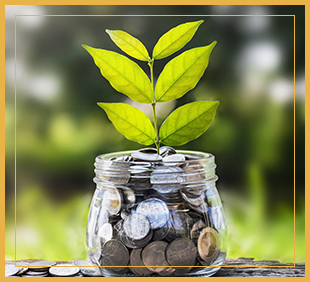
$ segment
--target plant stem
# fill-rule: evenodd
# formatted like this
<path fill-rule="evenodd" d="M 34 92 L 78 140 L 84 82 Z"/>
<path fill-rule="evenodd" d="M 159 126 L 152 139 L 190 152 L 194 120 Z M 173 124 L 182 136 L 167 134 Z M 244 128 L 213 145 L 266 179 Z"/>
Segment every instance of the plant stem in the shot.
<path fill-rule="evenodd" d="M 154 103 L 156 102 L 152 103 L 153 116 L 155 131 L 156 135 L 155 140 L 155 144 L 157 149 L 157 153 L 159 154 L 159 150 L 160 144 L 158 130 L 157 125 L 156 110 L 156 103 Z"/>
<path fill-rule="evenodd" d="M 158 128 L 157 125 L 156 108 L 156 103 L 154 87 L 154 80 L 153 71 L 154 59 L 150 59 L 150 60 L 148 63 L 148 64 L 150 68 L 151 83 L 152 87 L 153 95 L 153 102 L 151 103 L 152 107 L 153 115 L 153 119 L 155 131 L 156 136 L 155 137 L 155 143 L 157 150 L 158 155 L 159 153 L 159 149 L 160 145 Z"/>

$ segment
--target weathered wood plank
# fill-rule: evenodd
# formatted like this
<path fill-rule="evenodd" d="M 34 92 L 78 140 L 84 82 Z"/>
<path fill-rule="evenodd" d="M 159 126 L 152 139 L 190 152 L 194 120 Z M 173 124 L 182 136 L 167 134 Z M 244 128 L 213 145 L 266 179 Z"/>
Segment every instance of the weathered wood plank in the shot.
<path fill-rule="evenodd" d="M 293 263 L 282 263 L 277 261 L 265 260 L 257 261 L 252 258 L 240 258 L 236 259 L 226 259 L 224 266 L 213 277 L 305 277 L 305 263 L 299 263 L 295 264 L 295 268 Z M 39 259 L 26 259 L 25 262 L 30 262 L 39 261 Z M 60 263 L 70 262 L 68 261 L 56 261 Z"/>
<path fill-rule="evenodd" d="M 271 261 L 266 260 L 256 261 L 252 258 L 241 258 L 237 259 L 226 259 L 224 266 L 213 276 L 220 277 L 274 277 L 305 277 L 305 264 L 301 263 L 295 264 L 295 268 L 293 263 L 283 263 L 276 261 Z M 228 267 L 230 266 L 237 266 L 235 267 Z"/>

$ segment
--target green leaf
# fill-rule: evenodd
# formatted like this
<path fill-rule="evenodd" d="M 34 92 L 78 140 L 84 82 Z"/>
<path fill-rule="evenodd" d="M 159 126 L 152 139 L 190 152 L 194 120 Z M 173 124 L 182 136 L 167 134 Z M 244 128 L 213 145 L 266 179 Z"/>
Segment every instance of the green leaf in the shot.
<path fill-rule="evenodd" d="M 183 145 L 192 140 L 197 138 L 205 132 L 211 123 L 215 115 L 216 110 L 219 104 L 218 101 L 199 101 L 195 102 L 189 103 L 178 108 L 169 115 L 163 123 L 160 129 L 159 136 L 162 143 L 166 145 L 172 146 L 176 146 Z"/>
<path fill-rule="evenodd" d="M 163 35 L 159 39 L 154 48 L 152 57 L 155 59 L 161 59 L 169 56 L 179 50 L 184 46 L 191 40 L 199 26 L 203 23 L 203 19 L 199 21 L 183 23 L 173 28 Z"/>
<path fill-rule="evenodd" d="M 139 60 L 144 61 L 149 61 L 149 55 L 147 50 L 145 47 L 139 40 L 128 33 L 120 30 L 110 30 L 106 29 L 106 31 L 114 43 L 122 50 L 129 55 Z"/>
<path fill-rule="evenodd" d="M 93 58 L 95 63 L 100 70 L 102 75 L 110 82 L 111 86 L 115 88 L 118 91 L 126 95 L 135 101 L 142 103 L 151 103 L 153 99 L 153 92 L 150 80 L 145 73 L 137 64 L 126 57 L 115 52 L 102 49 L 97 49 L 86 45 L 82 45 L 89 53 Z"/>
<path fill-rule="evenodd" d="M 202 47 L 194 48 L 184 52 L 180 55 L 171 60 L 165 67 L 161 73 L 158 79 L 155 90 L 155 95 L 156 101 L 161 102 L 165 102 L 182 97 L 185 94 L 190 90 L 194 88 L 203 74 L 208 65 L 209 61 L 209 57 L 212 50 L 217 42 L 215 41 L 208 46 Z"/>
<path fill-rule="evenodd" d="M 118 131 L 122 134 L 128 139 L 139 143 L 145 145 L 150 145 L 154 143 L 155 139 L 155 131 L 153 126 L 150 120 L 143 112 L 136 108 L 130 105 L 123 103 L 97 103 L 106 113 L 108 117 Z"/>

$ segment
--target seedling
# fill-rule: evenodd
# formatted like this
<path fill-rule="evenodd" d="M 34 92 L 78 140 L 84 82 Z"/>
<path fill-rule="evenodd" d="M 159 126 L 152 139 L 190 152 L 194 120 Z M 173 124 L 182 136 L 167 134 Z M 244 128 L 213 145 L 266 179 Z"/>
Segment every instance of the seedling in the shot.
<path fill-rule="evenodd" d="M 156 108 L 157 103 L 170 101 L 181 97 L 196 86 L 208 65 L 210 54 L 216 44 L 216 40 L 207 46 L 189 49 L 168 62 L 160 74 L 155 85 L 153 71 L 155 61 L 168 57 L 185 46 L 192 38 L 203 20 L 181 24 L 170 30 L 159 38 L 150 57 L 146 47 L 136 38 L 121 30 L 106 30 L 113 42 L 123 51 L 134 58 L 148 63 L 150 70 L 150 79 L 139 65 L 125 56 L 115 52 L 83 45 L 92 57 L 103 75 L 109 82 L 113 88 L 137 102 L 151 104 L 153 113 L 153 122 L 140 110 L 125 103 L 97 103 L 104 110 L 116 129 L 128 139 L 144 145 L 150 145 L 155 143 L 158 152 L 161 143 L 170 146 L 179 146 L 197 138 L 205 132 L 214 118 L 219 101 L 198 101 L 186 104 L 173 111 L 164 121 L 158 131 Z"/>

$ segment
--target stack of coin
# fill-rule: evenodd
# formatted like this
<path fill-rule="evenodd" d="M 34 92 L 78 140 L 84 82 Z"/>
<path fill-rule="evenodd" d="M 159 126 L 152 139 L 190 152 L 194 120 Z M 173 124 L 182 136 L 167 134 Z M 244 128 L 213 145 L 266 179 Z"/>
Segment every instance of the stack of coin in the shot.
<path fill-rule="evenodd" d="M 195 272 L 195 265 L 208 266 L 215 262 L 219 256 L 221 248 L 220 232 L 225 226 L 224 217 L 220 218 L 220 210 L 213 209 L 222 206 L 214 184 L 218 177 L 214 174 L 215 164 L 204 164 L 198 156 L 179 153 L 171 147 L 165 146 L 160 148 L 158 155 L 156 149 L 150 148 L 142 149 L 123 156 L 114 157 L 102 164 L 101 158 L 97 157 L 95 166 L 97 189 L 94 196 L 88 220 L 88 237 L 89 257 L 92 263 L 101 266 L 100 270 L 102 274 L 116 276 L 130 273 L 137 276 L 143 276 L 157 274 L 162 276 L 175 275 L 182 275 L 188 272 Z"/>

